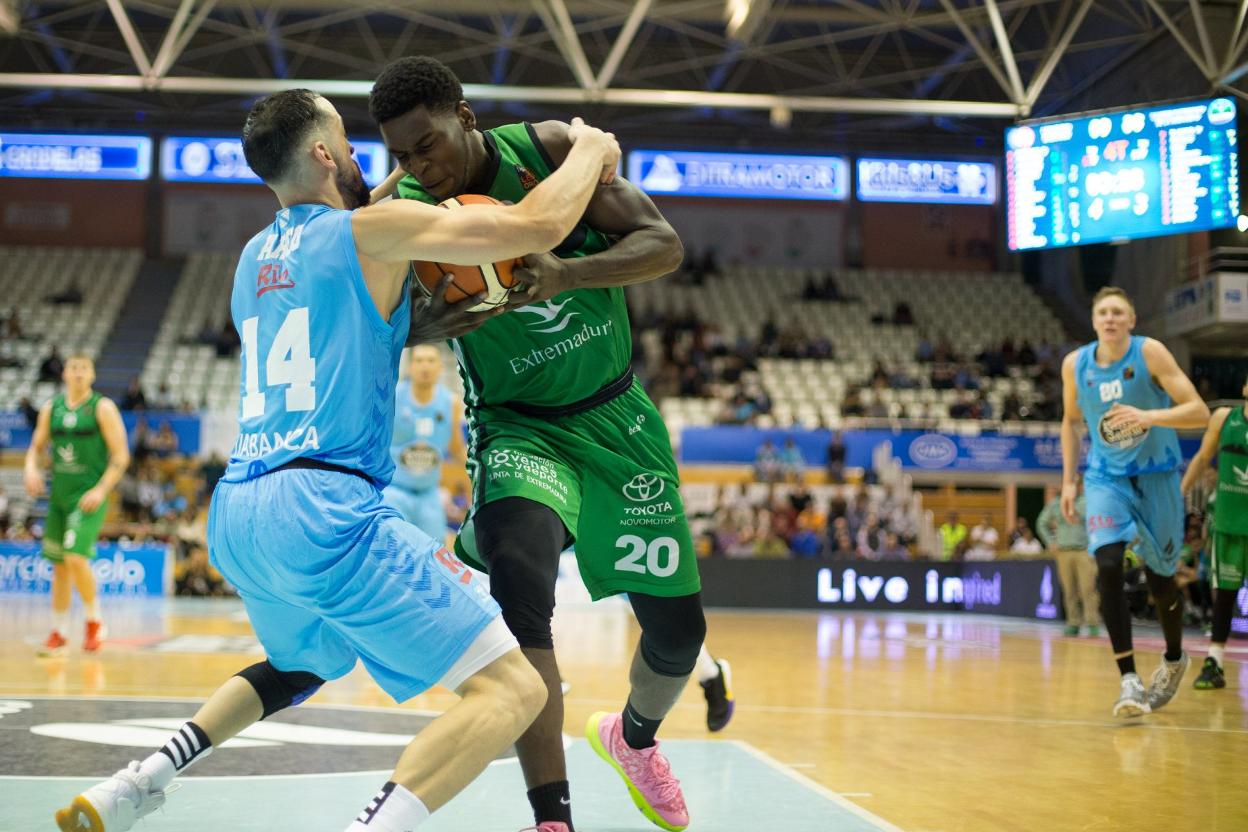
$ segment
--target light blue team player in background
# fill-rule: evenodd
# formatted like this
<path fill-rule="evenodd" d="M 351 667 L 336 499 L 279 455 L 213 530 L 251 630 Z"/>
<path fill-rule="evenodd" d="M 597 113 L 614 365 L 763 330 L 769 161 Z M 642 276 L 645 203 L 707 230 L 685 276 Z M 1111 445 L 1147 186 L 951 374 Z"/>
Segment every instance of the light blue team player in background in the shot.
<path fill-rule="evenodd" d="M 1080 447 L 1078 428 L 1081 420 L 1092 437 L 1085 477 L 1087 544 L 1097 563 L 1101 612 L 1122 678 L 1120 696 L 1113 709 L 1114 716 L 1136 717 L 1167 704 L 1177 692 L 1190 660 L 1182 649 L 1183 603 L 1174 576 L 1183 540 L 1185 514 L 1178 473 L 1182 460 L 1175 428 L 1200 428 L 1209 420 L 1209 410 L 1167 348 L 1154 339 L 1131 335 L 1137 316 L 1124 290 L 1106 286 L 1093 299 L 1092 318 L 1098 340 L 1068 354 L 1063 363 L 1064 414 L 1061 432 L 1063 456 L 1062 511 L 1068 522 L 1078 522 L 1075 508 Z M 1141 557 L 1166 642 L 1166 652 L 1146 691 L 1135 667 L 1130 616 L 1124 589 L 1124 552 L 1131 545 Z"/>
<path fill-rule="evenodd" d="M 393 478 L 382 494 L 385 503 L 393 507 L 409 522 L 440 542 L 447 536 L 447 519 L 440 488 L 443 459 L 449 458 L 461 470 L 465 468 L 467 459 L 461 424 L 462 405 L 451 391 L 439 382 L 443 367 L 438 348 L 427 344 L 414 346 L 408 353 L 408 369 L 410 380 L 401 380 L 396 390 L 394 431 L 389 452 L 396 466 Z"/>
<path fill-rule="evenodd" d="M 461 698 L 410 742 L 388 781 L 346 832 L 410 832 L 464 787 L 523 732 L 545 705 L 546 687 L 518 647 L 486 589 L 443 546 L 400 518 L 380 497 L 395 468 L 389 453 L 399 358 L 406 339 L 427 343 L 461 335 L 496 313 L 460 314 L 461 305 L 448 306 L 441 288 L 413 314 L 408 296 L 411 259 L 471 264 L 512 258 L 556 247 L 580 219 L 598 182 L 612 180 L 620 151 L 613 137 L 575 121 L 568 133 L 574 145 L 564 164 L 516 206 L 472 206 L 452 212 L 404 199 L 357 211 L 371 200 L 337 112 L 327 100 L 307 90 L 291 90 L 260 99 L 250 111 L 243 132 L 244 157 L 282 202 L 276 218 L 244 247 L 234 279 L 230 310 L 242 340 L 239 439 L 212 501 L 208 538 L 216 568 L 236 587 L 267 658 L 231 678 L 158 750 L 77 796 L 55 818 L 65 832 L 124 832 L 163 804 L 172 779 L 251 724 L 310 697 L 326 680 L 342 677 L 361 660 L 375 681 L 399 702 L 440 683 Z M 284 807 L 261 802 L 227 808 L 285 830 Z"/>

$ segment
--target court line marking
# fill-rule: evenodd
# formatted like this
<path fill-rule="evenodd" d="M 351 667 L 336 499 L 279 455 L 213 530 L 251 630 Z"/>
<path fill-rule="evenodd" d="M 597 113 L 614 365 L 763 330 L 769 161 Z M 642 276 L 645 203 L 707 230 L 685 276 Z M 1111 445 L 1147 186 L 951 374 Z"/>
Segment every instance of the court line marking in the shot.
<path fill-rule="evenodd" d="M 903 829 L 849 800 L 842 795 L 784 764 L 744 740 L 726 740 L 730 744 L 734 745 L 764 764 L 810 790 L 834 803 L 839 807 L 861 819 L 870 822 L 883 832 L 906 832 Z"/>
<path fill-rule="evenodd" d="M 316 777 L 334 777 L 360 775 L 376 776 L 394 773 L 392 768 L 384 770 L 275 775 L 231 775 L 188 777 L 178 782 L 199 781 L 267 779 L 298 779 Z M 145 697 L 113 695 L 108 696 L 35 694 L 19 697 L 25 699 L 52 700 L 56 701 L 73 700 L 95 700 L 141 702 L 148 701 L 170 703 L 184 702 L 201 704 L 207 700 L 194 698 L 150 696 Z M 387 706 L 376 706 L 330 703 L 312 705 L 316 707 L 362 712 L 383 712 L 436 718 L 445 712 L 423 709 L 415 709 Z M 99 778 L 77 778 L 53 776 L 0 775 L 0 780 L 91 780 Z M 519 762 L 518 756 L 492 760 L 486 767 L 515 764 Z M 571 747 L 573 740 L 570 735 L 562 733 L 565 752 Z M 11 726 L 13 730 L 30 730 L 19 726 Z"/>

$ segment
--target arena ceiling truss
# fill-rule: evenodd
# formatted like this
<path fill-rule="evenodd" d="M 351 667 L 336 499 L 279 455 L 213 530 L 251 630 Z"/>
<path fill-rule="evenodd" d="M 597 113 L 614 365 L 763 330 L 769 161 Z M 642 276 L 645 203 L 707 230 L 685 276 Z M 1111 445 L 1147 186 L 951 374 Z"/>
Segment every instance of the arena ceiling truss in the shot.
<path fill-rule="evenodd" d="M 581 113 L 624 130 L 734 139 L 757 127 L 771 135 L 886 136 L 900 128 L 927 124 L 929 134 L 999 136 L 1003 121 L 1060 112 L 1083 92 L 1150 47 L 1183 50 L 1197 95 L 1223 88 L 1245 98 L 1234 86 L 1248 71 L 1248 0 L 787 0 L 279 0 L 0 0 L 0 119 L 7 125 L 119 125 L 141 119 L 155 126 L 237 126 L 241 112 L 256 95 L 293 86 L 307 86 L 334 98 L 353 122 L 365 120 L 364 102 L 372 79 L 387 61 L 408 54 L 433 54 L 451 65 L 466 82 L 466 96 L 481 108 L 533 119 Z"/>

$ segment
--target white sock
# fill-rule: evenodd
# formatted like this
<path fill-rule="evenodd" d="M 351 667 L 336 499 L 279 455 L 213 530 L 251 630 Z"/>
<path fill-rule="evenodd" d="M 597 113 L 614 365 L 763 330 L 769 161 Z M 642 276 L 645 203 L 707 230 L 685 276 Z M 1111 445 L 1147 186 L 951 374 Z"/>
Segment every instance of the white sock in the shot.
<path fill-rule="evenodd" d="M 707 649 L 704 644 L 701 649 L 698 658 L 695 672 L 699 683 L 704 683 L 713 679 L 719 675 L 720 669 Z"/>
<path fill-rule="evenodd" d="M 84 604 L 86 613 L 86 617 L 88 621 L 95 621 L 97 622 L 101 620 L 101 616 L 98 595 L 97 598 L 89 604 Z"/>
<path fill-rule="evenodd" d="M 62 612 L 53 610 L 53 629 L 64 637 L 69 632 L 70 618 L 70 612 L 67 610 Z"/>
<path fill-rule="evenodd" d="M 209 755 L 213 747 L 206 734 L 195 723 L 187 721 L 170 739 L 164 747 L 144 760 L 140 765 L 140 773 L 148 775 L 152 780 L 153 789 L 163 791 L 175 776 Z"/>
<path fill-rule="evenodd" d="M 1224 668 L 1225 648 L 1225 644 L 1211 643 L 1209 650 L 1209 656 L 1214 659 L 1217 664 L 1220 668 Z"/>
<path fill-rule="evenodd" d="M 353 823 L 347 828 L 346 832 L 410 832 L 429 818 L 430 812 L 419 798 L 401 784 L 388 781 L 381 790 Z"/>

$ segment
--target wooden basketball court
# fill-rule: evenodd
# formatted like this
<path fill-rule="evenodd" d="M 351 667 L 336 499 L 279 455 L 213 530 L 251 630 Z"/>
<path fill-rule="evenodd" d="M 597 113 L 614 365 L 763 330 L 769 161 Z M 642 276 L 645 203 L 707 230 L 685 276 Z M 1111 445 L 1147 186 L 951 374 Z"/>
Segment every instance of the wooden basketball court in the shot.
<path fill-rule="evenodd" d="M 1193 636 L 1188 645 L 1195 661 L 1179 697 L 1162 712 L 1132 723 L 1117 722 L 1108 715 L 1118 687 L 1106 640 L 1062 638 L 1056 626 L 977 616 L 710 612 L 711 652 L 731 660 L 738 703 L 735 719 L 721 735 L 706 732 L 701 691 L 692 685 L 660 734 L 689 800 L 693 829 L 714 832 L 861 830 L 984 830 L 1248 830 L 1243 770 L 1248 733 L 1248 644 L 1231 642 L 1227 689 L 1201 693 L 1190 688 L 1206 642 Z M 85 785 L 153 749 L 222 680 L 255 659 L 259 651 L 238 602 L 173 600 L 105 601 L 111 639 L 97 657 L 34 658 L 47 624 L 46 597 L 3 596 L 0 607 L 0 831 L 52 830 L 51 811 Z M 360 670 L 210 757 L 142 830 L 294 830 L 340 832 L 375 791 L 406 737 L 453 700 L 446 692 L 431 692 L 398 709 Z M 556 618 L 557 644 L 566 680 L 571 788 L 580 832 L 641 832 L 653 828 L 632 806 L 621 784 L 579 737 L 590 712 L 621 707 L 636 629 L 624 604 L 561 606 Z M 530 823 L 518 766 L 504 758 L 427 826 L 431 830 L 515 830 Z M 1161 643 L 1148 632 L 1137 635 L 1142 675 L 1152 674 Z"/>

